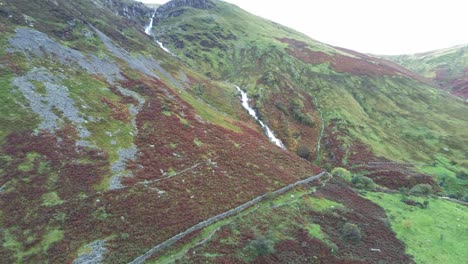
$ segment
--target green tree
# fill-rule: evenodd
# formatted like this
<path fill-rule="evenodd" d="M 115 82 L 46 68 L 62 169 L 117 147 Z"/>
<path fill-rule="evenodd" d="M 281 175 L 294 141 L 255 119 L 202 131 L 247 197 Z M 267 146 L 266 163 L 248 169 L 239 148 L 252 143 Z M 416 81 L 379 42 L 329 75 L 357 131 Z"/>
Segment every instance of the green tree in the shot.
<path fill-rule="evenodd" d="M 361 189 L 369 190 L 373 191 L 376 189 L 376 185 L 373 180 L 367 177 L 358 175 L 352 178 L 352 182 L 355 187 Z"/>
<path fill-rule="evenodd" d="M 332 175 L 336 177 L 339 177 L 349 182 L 351 182 L 352 178 L 351 171 L 350 173 L 347 169 L 339 167 L 335 167 L 331 172 Z"/>

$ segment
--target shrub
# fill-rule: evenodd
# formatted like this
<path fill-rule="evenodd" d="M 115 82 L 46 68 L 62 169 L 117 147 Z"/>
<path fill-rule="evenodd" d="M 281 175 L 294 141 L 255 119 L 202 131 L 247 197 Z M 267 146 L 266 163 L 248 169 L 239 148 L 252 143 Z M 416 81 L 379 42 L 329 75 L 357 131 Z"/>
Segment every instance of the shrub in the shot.
<path fill-rule="evenodd" d="M 356 225 L 351 223 L 345 223 L 341 231 L 343 238 L 347 240 L 355 242 L 359 242 L 360 241 L 362 237 L 360 228 Z"/>
<path fill-rule="evenodd" d="M 268 255 L 274 253 L 274 242 L 270 240 L 263 237 L 262 237 L 250 242 L 249 247 L 249 248 L 254 256 L 254 257 Z"/>
<path fill-rule="evenodd" d="M 363 176 L 355 176 L 352 178 L 352 182 L 356 187 L 356 188 L 368 190 L 372 190 L 372 191 L 376 189 L 376 185 L 373 180 L 367 177 Z"/>
<path fill-rule="evenodd" d="M 468 202 L 468 194 L 467 194 L 463 196 L 462 201 L 467 202 Z"/>
<path fill-rule="evenodd" d="M 432 186 L 428 184 L 419 184 L 417 185 L 416 185 L 411 188 L 409 193 L 412 195 L 417 196 L 424 196 L 431 195 L 432 193 Z"/>
<path fill-rule="evenodd" d="M 310 155 L 311 151 L 310 150 L 307 146 L 303 146 L 299 147 L 297 151 L 296 150 L 297 155 L 301 157 L 301 158 L 308 159 Z"/>
<path fill-rule="evenodd" d="M 314 126 L 313 117 L 308 113 L 304 113 L 303 110 L 304 110 L 304 106 L 303 102 L 299 99 L 294 99 L 291 103 L 292 110 L 292 114 L 295 119 L 296 120 L 302 124 L 309 126 Z"/>
<path fill-rule="evenodd" d="M 352 176 L 350 172 L 347 169 L 339 167 L 335 167 L 331 172 L 332 175 L 336 177 L 339 177 L 349 182 L 351 182 L 352 178 Z"/>
<path fill-rule="evenodd" d="M 456 176 L 457 178 L 465 180 L 468 179 L 468 173 L 465 171 L 461 171 L 457 173 Z"/>

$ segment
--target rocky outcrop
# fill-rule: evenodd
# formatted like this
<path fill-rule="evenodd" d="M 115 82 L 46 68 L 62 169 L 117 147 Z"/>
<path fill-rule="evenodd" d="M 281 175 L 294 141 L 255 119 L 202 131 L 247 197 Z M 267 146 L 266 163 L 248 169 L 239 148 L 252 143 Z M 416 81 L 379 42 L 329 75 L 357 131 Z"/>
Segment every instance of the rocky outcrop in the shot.
<path fill-rule="evenodd" d="M 173 17 L 181 15 L 184 12 L 181 10 L 174 10 L 180 7 L 184 7 L 185 6 L 200 9 L 208 9 L 213 8 L 216 6 L 214 2 L 210 0 L 173 0 L 159 7 L 156 12 L 155 17 L 157 19 L 159 19 L 167 17 Z"/>
<path fill-rule="evenodd" d="M 118 0 L 100 0 L 105 7 L 109 9 L 115 14 L 117 15 L 144 25 L 155 10 L 138 1 L 131 1 L 133 2 Z"/>

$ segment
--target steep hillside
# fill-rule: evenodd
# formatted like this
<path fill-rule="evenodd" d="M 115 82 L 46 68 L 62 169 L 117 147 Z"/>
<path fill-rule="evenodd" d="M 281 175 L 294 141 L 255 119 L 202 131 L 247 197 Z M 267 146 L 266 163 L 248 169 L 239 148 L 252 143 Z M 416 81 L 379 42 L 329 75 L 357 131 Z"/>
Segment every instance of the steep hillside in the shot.
<path fill-rule="evenodd" d="M 468 126 L 467 106 L 434 88 L 430 81 L 394 63 L 348 50 L 329 46 L 311 39 L 293 30 L 252 15 L 231 4 L 219 1 L 203 1 L 203 8 L 179 4 L 187 2 L 178 0 L 162 6 L 157 11 L 154 33 L 169 49 L 195 69 L 214 79 L 237 84 L 247 91 L 262 119 L 268 123 L 290 150 L 309 149 L 308 159 L 326 167 L 343 166 L 357 170 L 364 170 L 379 174 L 392 169 L 392 174 L 415 175 L 422 173 L 430 174 L 466 187 L 466 181 L 456 178 L 455 174 L 467 169 L 467 140 L 466 133 Z M 208 100 L 221 100 L 206 93 L 200 95 Z M 384 177 L 377 177 L 382 184 L 390 186 Z M 455 166 L 446 167 L 444 160 L 450 160 Z M 390 162 L 397 162 L 389 166 L 380 166 Z M 454 193 L 464 192 L 460 190 L 447 190 Z"/>
<path fill-rule="evenodd" d="M 461 263 L 468 257 L 462 247 L 467 226 L 456 219 L 468 218 L 466 207 L 461 200 L 444 201 L 430 195 L 434 192 L 460 199 L 466 194 L 467 145 L 468 107 L 430 85 L 428 80 L 394 63 L 321 43 L 280 25 L 254 16 L 225 2 L 206 0 L 174 0 L 155 9 L 130 0 L 0 0 L 0 245 L 0 263 L 305 263 L 414 263 L 434 259 L 450 263 Z M 424 245 L 427 231 L 443 242 Z M 450 215 L 450 220 L 434 224 L 435 215 Z M 416 217 L 409 224 L 406 213 Z"/>
<path fill-rule="evenodd" d="M 0 208 L 1 242 L 0 254 L 2 263 L 71 263 L 75 258 L 78 264 L 89 258 L 96 262 L 104 259 L 108 263 L 127 263 L 157 242 L 161 242 L 205 219 L 233 208 L 260 195 L 283 187 L 298 180 L 318 173 L 320 169 L 271 143 L 260 128 L 244 111 L 231 86 L 211 81 L 185 66 L 163 50 L 145 33 L 139 17 L 133 17 L 134 13 L 116 11 L 122 3 L 115 1 L 58 1 L 2 0 L 0 4 L 0 90 L 1 111 L 0 120 Z M 229 95 L 221 110 L 200 100 L 192 87 L 214 90 L 224 97 Z M 154 11 L 141 6 L 135 14 L 149 18 Z"/>
<path fill-rule="evenodd" d="M 468 45 L 462 45 L 455 47 L 423 53 L 410 55 L 392 56 L 387 56 L 386 58 L 401 64 L 410 69 L 432 80 L 441 87 L 460 97 L 468 98 Z"/>

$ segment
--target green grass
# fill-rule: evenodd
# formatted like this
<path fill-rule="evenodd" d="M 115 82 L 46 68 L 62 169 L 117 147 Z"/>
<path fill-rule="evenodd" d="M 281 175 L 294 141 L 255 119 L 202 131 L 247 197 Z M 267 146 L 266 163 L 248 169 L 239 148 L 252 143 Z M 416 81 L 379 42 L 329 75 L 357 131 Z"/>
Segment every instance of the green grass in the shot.
<path fill-rule="evenodd" d="M 309 189 L 297 188 L 276 197 L 271 196 L 261 203 L 249 208 L 234 216 L 220 221 L 201 230 L 200 234 L 182 245 L 178 245 L 167 251 L 163 252 L 161 256 L 156 259 L 147 263 L 172 263 L 183 258 L 186 253 L 201 241 L 208 239 L 208 241 L 216 239 L 217 231 L 222 227 L 231 229 L 233 235 L 220 240 L 221 243 L 225 243 L 231 245 L 237 245 L 242 242 L 238 240 L 241 226 L 246 228 L 258 237 L 263 237 L 274 243 L 282 240 L 293 239 L 290 235 L 291 230 L 302 227 L 308 231 L 311 237 L 316 238 L 322 241 L 334 251 L 337 250 L 336 245 L 328 239 L 327 235 L 321 231 L 320 225 L 310 222 L 303 223 L 298 221 L 298 219 L 306 219 L 302 213 L 303 210 L 313 210 L 323 212 L 332 212 L 333 210 L 344 209 L 343 205 L 323 198 L 314 198 L 309 195 L 316 190 L 313 188 Z M 251 258 L 249 248 L 247 246 L 238 253 L 247 260 Z M 208 257 L 215 257 L 223 255 L 221 254 L 201 251 L 198 248 L 198 253 Z M 272 207 L 279 211 L 272 212 Z"/>
<path fill-rule="evenodd" d="M 456 177 L 457 173 L 464 170 L 463 168 L 448 159 L 446 156 L 440 154 L 435 157 L 434 161 L 431 165 L 425 166 L 420 166 L 419 170 L 424 173 L 435 177 L 440 184 L 444 193 L 447 195 L 455 195 L 459 197 L 459 198 L 468 193 L 468 180 L 464 179 L 460 179 Z"/>
<path fill-rule="evenodd" d="M 338 203 L 337 202 L 322 198 L 315 198 L 310 196 L 305 200 L 306 203 L 312 210 L 322 212 L 330 211 L 340 209 L 345 209 L 345 208 L 342 204 Z"/>
<path fill-rule="evenodd" d="M 10 132 L 16 132 L 30 130 L 34 129 L 38 125 L 39 121 L 36 115 L 32 113 L 27 109 L 21 107 L 19 103 L 26 104 L 26 100 L 18 90 L 16 87 L 12 87 L 11 83 L 14 75 L 4 68 L 0 68 L 0 122 L 1 126 L 0 133 L 0 143 Z"/>
<path fill-rule="evenodd" d="M 464 45 L 443 50 L 438 50 L 426 53 L 409 55 L 391 56 L 386 56 L 386 58 L 394 61 L 428 78 L 434 79 L 436 77 L 439 70 L 444 70 L 444 77 L 440 80 L 443 84 L 447 84 L 451 81 L 459 78 L 462 79 L 464 75 L 464 69 L 468 67 L 468 46 Z"/>
<path fill-rule="evenodd" d="M 96 79 L 86 75 L 76 75 L 63 82 L 70 89 L 71 97 L 75 100 L 77 108 L 88 117 L 93 117 L 96 121 L 89 121 L 85 126 L 91 133 L 89 141 L 108 154 L 110 163 L 117 161 L 119 157 L 118 154 L 119 149 L 132 147 L 134 136 L 136 132 L 135 129 L 130 122 L 124 122 L 111 117 L 111 109 L 106 105 L 101 102 L 100 98 L 105 98 L 113 102 L 119 102 L 119 97 L 110 91 L 104 83 Z M 102 181 L 94 187 L 97 190 L 106 190 L 109 184 L 110 175 L 105 175 Z M 80 105 L 84 104 L 85 108 Z"/>
<path fill-rule="evenodd" d="M 36 153 L 28 153 L 26 156 L 26 160 L 22 163 L 18 165 L 18 169 L 23 172 L 27 172 L 32 170 L 33 169 L 35 164 L 34 163 L 36 159 L 40 157 L 40 154 Z"/>
<path fill-rule="evenodd" d="M 43 194 L 42 197 L 43 200 L 42 205 L 47 206 L 52 206 L 62 204 L 63 202 L 60 198 L 56 192 L 48 192 L 50 193 Z"/>
<path fill-rule="evenodd" d="M 413 255 L 417 263 L 433 263 L 456 264 L 465 263 L 468 259 L 468 252 L 466 249 L 468 245 L 468 210 L 465 206 L 448 201 L 432 198 L 409 197 L 422 203 L 425 200 L 429 201 L 429 205 L 427 209 L 421 209 L 418 207 L 407 205 L 401 201 L 401 195 L 396 194 L 374 193 L 368 193 L 366 197 L 384 208 L 390 221 L 392 229 L 396 232 L 397 237 L 407 245 L 407 253 Z"/>
<path fill-rule="evenodd" d="M 206 120 L 212 123 L 233 131 L 237 132 L 241 132 L 240 128 L 234 125 L 233 124 L 234 120 L 230 117 L 220 112 L 215 109 L 208 106 L 206 104 L 194 97 L 190 94 L 184 91 L 179 95 L 195 109 L 196 113 Z"/>
<path fill-rule="evenodd" d="M 15 256 L 18 263 L 23 263 L 22 259 L 25 257 L 42 253 L 46 253 L 49 248 L 54 244 L 62 240 L 64 236 L 64 231 L 60 229 L 48 228 L 45 234 L 40 241 L 41 242 L 36 244 L 32 247 L 26 249 L 24 244 L 17 240 L 10 230 L 4 230 L 4 240 L 3 247 L 4 247 L 15 252 Z M 30 241 L 34 239 L 34 235 L 29 235 L 27 239 Z M 24 233 L 29 234 L 28 229 Z"/>
<path fill-rule="evenodd" d="M 203 142 L 196 138 L 193 140 L 193 142 L 194 144 L 199 147 L 203 145 Z"/>
<path fill-rule="evenodd" d="M 51 245 L 63 239 L 64 235 L 64 231 L 59 229 L 52 229 L 48 231 L 48 232 L 43 238 L 43 239 L 41 242 L 42 247 L 44 251 L 47 251 Z"/>

